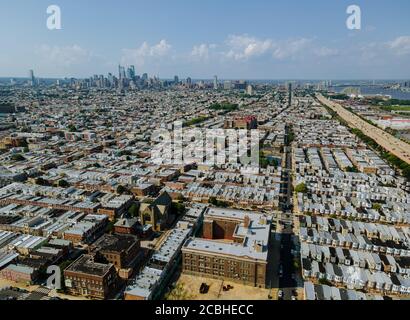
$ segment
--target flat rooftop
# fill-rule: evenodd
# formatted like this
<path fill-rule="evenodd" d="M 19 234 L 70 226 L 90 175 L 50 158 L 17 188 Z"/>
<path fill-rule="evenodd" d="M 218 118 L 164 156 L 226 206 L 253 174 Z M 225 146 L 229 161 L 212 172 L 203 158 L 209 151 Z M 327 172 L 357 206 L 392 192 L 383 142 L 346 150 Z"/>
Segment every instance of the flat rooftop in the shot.
<path fill-rule="evenodd" d="M 243 243 L 238 243 L 198 238 L 190 238 L 184 245 L 183 249 L 189 249 L 210 254 L 221 254 L 233 256 L 240 258 L 246 258 L 267 261 L 268 255 L 268 249 L 271 226 L 271 218 L 261 213 L 238 210 L 211 208 L 205 214 L 205 218 L 210 220 L 219 218 L 223 218 L 237 220 L 238 222 L 233 235 L 234 237 L 243 239 Z M 249 224 L 245 226 L 245 218 L 249 218 Z"/>
<path fill-rule="evenodd" d="M 263 215 L 263 214 L 256 212 L 240 210 L 233 209 L 219 208 L 209 208 L 205 213 L 205 219 L 208 218 L 212 219 L 213 218 L 222 218 L 236 220 L 244 220 L 247 215 L 251 220 L 257 220 L 264 216 Z M 268 219 L 268 216 L 265 217 Z"/>
<path fill-rule="evenodd" d="M 67 271 L 81 273 L 87 275 L 99 276 L 101 277 L 105 275 L 110 269 L 112 266 L 112 264 L 103 264 L 94 262 L 94 260 L 92 256 L 88 255 L 84 255 L 79 258 L 66 269 L 64 270 Z"/>
<path fill-rule="evenodd" d="M 136 243 L 138 242 L 138 238 L 134 236 L 130 235 L 109 234 L 105 234 L 101 237 L 93 244 L 97 249 L 105 251 L 110 251 L 119 252 L 128 250 L 131 247 Z"/>
<path fill-rule="evenodd" d="M 182 249 L 194 250 L 198 252 L 202 252 L 206 254 L 218 254 L 227 255 L 239 258 L 247 258 L 266 261 L 268 254 L 267 250 L 261 252 L 257 252 L 252 246 L 235 243 L 230 243 L 213 240 L 202 239 L 198 238 L 189 238 Z"/>

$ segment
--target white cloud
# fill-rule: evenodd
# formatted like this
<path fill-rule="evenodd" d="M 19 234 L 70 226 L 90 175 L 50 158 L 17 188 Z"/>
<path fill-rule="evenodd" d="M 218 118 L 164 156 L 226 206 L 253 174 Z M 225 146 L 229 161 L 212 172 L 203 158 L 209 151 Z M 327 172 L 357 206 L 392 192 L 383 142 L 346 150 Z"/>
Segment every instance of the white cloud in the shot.
<path fill-rule="evenodd" d="M 281 60 L 301 58 L 307 55 L 311 55 L 323 57 L 328 57 L 338 54 L 337 50 L 321 46 L 316 46 L 312 39 L 305 38 L 291 39 L 283 41 L 276 41 L 273 39 L 260 39 L 244 34 L 246 35 L 233 35 L 229 36 L 226 42 L 227 50 L 222 54 L 226 57 L 237 61 L 242 60 L 247 60 L 254 57 L 262 56 L 269 53 L 273 58 Z"/>
<path fill-rule="evenodd" d="M 400 55 L 405 55 L 410 54 L 410 36 L 400 36 L 395 39 L 387 44 L 390 49 L 393 50 L 394 53 Z"/>
<path fill-rule="evenodd" d="M 159 43 L 151 46 L 145 41 L 139 48 L 133 49 L 123 49 L 122 63 L 126 63 L 135 64 L 139 66 L 143 66 L 147 59 L 154 59 L 162 57 L 168 55 L 172 47 L 166 40 L 161 40 Z"/>
<path fill-rule="evenodd" d="M 381 65 L 386 63 L 386 61 L 392 61 L 399 58 L 407 58 L 404 56 L 410 55 L 410 36 L 400 36 L 390 41 L 378 42 L 367 43 L 363 45 L 359 48 L 359 52 L 362 65 L 373 65 L 377 64 Z M 357 54 L 353 50 L 353 55 Z"/>
<path fill-rule="evenodd" d="M 331 48 L 325 47 L 319 47 L 315 49 L 314 48 L 314 52 L 317 56 L 322 57 L 328 57 L 335 56 L 339 54 L 339 50 Z"/>
<path fill-rule="evenodd" d="M 77 45 L 67 46 L 57 46 L 41 45 L 35 52 L 42 58 L 57 66 L 54 67 L 70 67 L 88 62 L 93 56 L 91 52 Z"/>
<path fill-rule="evenodd" d="M 309 39 L 304 38 L 300 38 L 300 39 L 293 40 L 289 40 L 281 43 L 276 44 L 275 49 L 273 53 L 273 57 L 279 59 L 293 58 L 297 55 L 303 52 L 310 45 L 312 41 Z"/>
<path fill-rule="evenodd" d="M 216 45 L 214 44 L 201 44 L 199 45 L 195 45 L 192 50 L 191 52 L 191 56 L 197 59 L 202 60 L 208 60 L 212 49 L 216 48 Z"/>
<path fill-rule="evenodd" d="M 228 46 L 228 50 L 225 54 L 226 57 L 235 59 L 236 60 L 246 60 L 252 57 L 260 56 L 272 49 L 273 43 L 271 39 L 262 40 L 246 35 L 231 35 L 226 42 Z"/>

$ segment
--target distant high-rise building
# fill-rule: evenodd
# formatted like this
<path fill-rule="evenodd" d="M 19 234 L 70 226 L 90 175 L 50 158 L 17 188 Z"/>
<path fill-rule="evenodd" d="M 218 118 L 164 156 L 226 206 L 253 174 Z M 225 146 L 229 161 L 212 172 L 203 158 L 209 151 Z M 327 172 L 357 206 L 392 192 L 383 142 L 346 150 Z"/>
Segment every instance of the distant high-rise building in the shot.
<path fill-rule="evenodd" d="M 249 95 L 253 95 L 253 86 L 249 84 L 247 87 L 247 94 Z"/>
<path fill-rule="evenodd" d="M 179 83 L 179 77 L 178 76 L 174 76 L 174 83 L 177 84 Z"/>
<path fill-rule="evenodd" d="M 142 76 L 142 80 L 147 81 L 148 79 L 148 74 L 146 73 L 145 72 Z"/>
<path fill-rule="evenodd" d="M 110 86 L 113 86 L 114 78 L 113 80 L 113 75 L 110 73 L 108 73 L 108 79 L 107 77 Z"/>
<path fill-rule="evenodd" d="M 121 80 L 126 79 L 126 76 L 125 67 L 124 67 L 120 65 L 119 66 L 119 71 L 118 69 L 119 75 L 119 79 Z"/>
<path fill-rule="evenodd" d="M 189 76 L 186 80 L 187 85 L 190 86 L 192 85 L 192 80 Z"/>
<path fill-rule="evenodd" d="M 229 90 L 233 89 L 233 85 L 231 81 L 225 81 L 224 84 L 224 88 L 225 90 Z"/>
<path fill-rule="evenodd" d="M 100 75 L 98 81 L 98 86 L 102 88 L 105 88 L 105 79 L 103 75 Z"/>
<path fill-rule="evenodd" d="M 35 86 L 35 79 L 34 72 L 35 71 L 31 70 L 29 72 L 30 76 L 29 74 L 30 78 L 30 84 L 31 86 Z"/>
<path fill-rule="evenodd" d="M 291 106 L 292 104 L 292 83 L 289 83 L 288 86 L 288 105 Z"/>
<path fill-rule="evenodd" d="M 127 70 L 127 78 L 131 80 L 134 80 L 135 78 L 135 68 L 134 66 L 130 66 Z"/>
<path fill-rule="evenodd" d="M 214 85 L 214 90 L 218 90 L 218 78 L 215 74 L 214 79 L 214 80 L 213 87 Z"/>

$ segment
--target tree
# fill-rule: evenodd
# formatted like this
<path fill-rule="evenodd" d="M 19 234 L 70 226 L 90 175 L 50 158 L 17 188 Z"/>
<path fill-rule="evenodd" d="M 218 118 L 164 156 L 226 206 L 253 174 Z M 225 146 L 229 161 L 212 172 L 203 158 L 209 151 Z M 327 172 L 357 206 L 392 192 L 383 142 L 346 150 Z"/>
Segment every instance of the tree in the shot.
<path fill-rule="evenodd" d="M 67 127 L 70 132 L 77 132 L 77 128 L 72 124 L 71 124 Z"/>
<path fill-rule="evenodd" d="M 137 217 L 138 215 L 138 207 L 136 203 L 133 203 L 130 207 L 128 211 L 128 213 L 130 217 Z"/>
<path fill-rule="evenodd" d="M 208 201 L 208 202 L 214 206 L 223 208 L 227 208 L 229 205 L 229 204 L 223 201 L 220 201 L 218 200 L 214 197 L 210 197 Z"/>
<path fill-rule="evenodd" d="M 189 300 L 193 298 L 193 297 L 185 288 L 185 284 L 183 283 L 178 283 L 173 290 L 165 295 L 165 299 L 168 300 Z"/>
<path fill-rule="evenodd" d="M 43 178 L 39 177 L 35 179 L 35 183 L 36 185 L 45 186 L 47 183 Z"/>
<path fill-rule="evenodd" d="M 185 212 L 185 206 L 181 203 L 174 203 L 173 201 L 171 208 L 171 212 L 174 214 L 179 216 L 184 214 Z"/>
<path fill-rule="evenodd" d="M 296 186 L 295 191 L 297 193 L 307 193 L 308 190 L 306 184 L 304 183 L 300 183 L 300 184 Z"/>
<path fill-rule="evenodd" d="M 62 179 L 63 180 L 59 180 L 58 185 L 58 186 L 62 188 L 66 188 L 69 187 L 69 184 L 66 180 Z"/>
<path fill-rule="evenodd" d="M 208 204 L 211 204 L 215 206 L 216 206 L 218 201 L 217 200 L 215 197 L 210 197 L 208 202 L 210 203 Z"/>
<path fill-rule="evenodd" d="M 114 224 L 115 226 L 116 221 L 111 221 L 107 224 L 106 229 L 106 233 L 113 233 L 114 229 Z"/>
<path fill-rule="evenodd" d="M 120 185 L 117 187 L 117 193 L 121 195 L 122 194 L 126 192 L 126 188 L 124 186 Z"/>
<path fill-rule="evenodd" d="M 25 157 L 20 154 L 15 154 L 11 156 L 11 159 L 14 161 L 24 161 L 25 159 Z"/>

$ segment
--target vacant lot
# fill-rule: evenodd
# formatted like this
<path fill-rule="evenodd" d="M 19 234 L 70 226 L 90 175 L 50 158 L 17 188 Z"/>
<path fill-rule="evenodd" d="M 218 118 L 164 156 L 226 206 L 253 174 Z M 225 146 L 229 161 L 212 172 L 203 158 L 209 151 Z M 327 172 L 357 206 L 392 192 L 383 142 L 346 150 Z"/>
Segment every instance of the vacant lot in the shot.
<path fill-rule="evenodd" d="M 269 293 L 276 298 L 277 293 L 277 289 L 273 289 L 271 294 L 269 289 L 263 289 L 239 284 L 229 281 L 225 281 L 187 275 L 182 274 L 177 283 L 177 292 L 173 291 L 171 294 L 175 293 L 172 297 L 178 299 L 197 300 L 268 300 Z M 209 292 L 206 294 L 200 294 L 199 290 L 202 283 L 206 283 L 209 287 Z M 226 292 L 224 292 L 222 288 L 230 284 L 234 288 Z"/>

